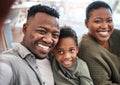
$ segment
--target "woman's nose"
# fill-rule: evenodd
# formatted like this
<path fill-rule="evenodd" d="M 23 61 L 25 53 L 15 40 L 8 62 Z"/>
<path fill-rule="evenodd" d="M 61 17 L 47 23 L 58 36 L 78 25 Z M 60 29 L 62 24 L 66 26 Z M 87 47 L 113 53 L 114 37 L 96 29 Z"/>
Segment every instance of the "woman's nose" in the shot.
<path fill-rule="evenodd" d="M 108 28 L 108 23 L 104 22 L 103 21 L 102 28 Z"/>

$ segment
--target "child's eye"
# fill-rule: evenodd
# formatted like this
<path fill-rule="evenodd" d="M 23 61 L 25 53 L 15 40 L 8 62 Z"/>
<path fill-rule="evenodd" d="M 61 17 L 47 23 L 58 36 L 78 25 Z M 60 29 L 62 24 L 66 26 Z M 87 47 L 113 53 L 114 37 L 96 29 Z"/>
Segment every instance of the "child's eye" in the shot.
<path fill-rule="evenodd" d="M 62 55 L 64 52 L 60 50 L 56 52 L 58 53 L 56 54 L 58 54 Z"/>
<path fill-rule="evenodd" d="M 75 49 L 71 49 L 70 52 L 73 53 L 75 52 Z"/>

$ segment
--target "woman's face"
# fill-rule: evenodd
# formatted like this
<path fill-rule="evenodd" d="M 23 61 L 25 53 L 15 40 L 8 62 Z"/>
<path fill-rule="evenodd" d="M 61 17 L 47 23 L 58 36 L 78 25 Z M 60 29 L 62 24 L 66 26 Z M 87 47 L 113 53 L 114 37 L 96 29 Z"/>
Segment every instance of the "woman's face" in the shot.
<path fill-rule="evenodd" d="M 98 8 L 100 9 L 96 9 L 90 12 L 90 16 L 89 19 L 87 19 L 85 23 L 87 28 L 88 28 L 89 32 L 90 35 L 96 39 L 99 43 L 103 43 L 107 41 L 108 41 L 109 38 L 113 31 L 114 26 L 113 25 L 112 14 L 110 10 L 106 8 Z"/>

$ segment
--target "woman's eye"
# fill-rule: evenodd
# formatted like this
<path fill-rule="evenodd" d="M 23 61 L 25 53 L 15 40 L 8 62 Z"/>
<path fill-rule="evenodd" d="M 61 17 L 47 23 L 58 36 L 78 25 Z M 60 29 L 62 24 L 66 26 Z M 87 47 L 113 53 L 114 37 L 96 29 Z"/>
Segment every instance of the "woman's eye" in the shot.
<path fill-rule="evenodd" d="M 97 23 L 101 23 L 103 21 L 99 20 L 96 20 L 93 22 Z"/>
<path fill-rule="evenodd" d="M 114 21 L 112 20 L 107 20 L 107 22 L 111 23 L 112 22 Z"/>

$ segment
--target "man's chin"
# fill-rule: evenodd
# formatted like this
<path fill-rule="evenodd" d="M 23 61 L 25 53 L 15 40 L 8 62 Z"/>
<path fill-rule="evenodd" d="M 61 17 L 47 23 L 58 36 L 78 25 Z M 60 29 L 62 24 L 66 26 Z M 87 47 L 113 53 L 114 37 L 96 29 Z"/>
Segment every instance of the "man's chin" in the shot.
<path fill-rule="evenodd" d="M 37 59 L 42 59 L 46 58 L 48 53 L 42 54 L 44 53 L 36 53 L 34 54 Z"/>
<path fill-rule="evenodd" d="M 38 58 L 42 59 L 46 58 L 48 53 L 44 54 L 39 54 Z"/>

